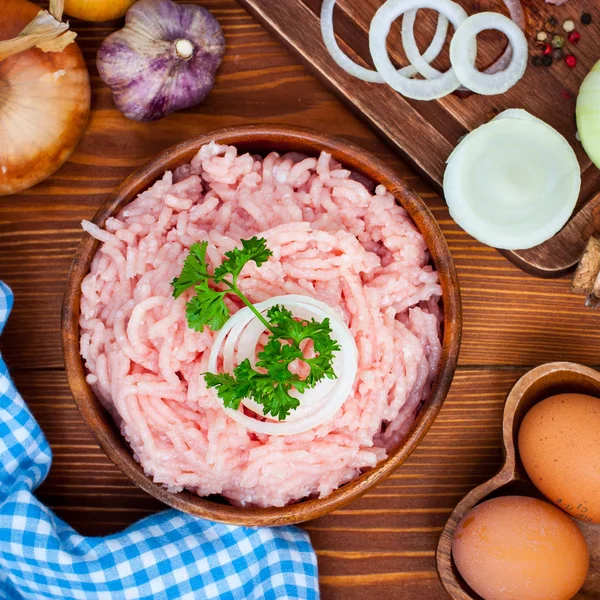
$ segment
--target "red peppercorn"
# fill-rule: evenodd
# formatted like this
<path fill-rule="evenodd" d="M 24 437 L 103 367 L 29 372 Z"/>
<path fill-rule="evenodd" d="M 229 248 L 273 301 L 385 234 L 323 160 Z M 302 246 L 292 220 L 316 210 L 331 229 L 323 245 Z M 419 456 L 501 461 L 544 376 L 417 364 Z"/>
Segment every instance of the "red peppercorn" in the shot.
<path fill-rule="evenodd" d="M 574 69 L 577 65 L 577 60 L 575 56 L 571 54 L 567 54 L 564 58 L 565 61 L 569 68 Z"/>
<path fill-rule="evenodd" d="M 574 44 L 578 44 L 581 38 L 580 34 L 576 31 L 572 31 L 569 35 L 568 38 L 569 42 L 570 42 Z"/>
<path fill-rule="evenodd" d="M 566 99 L 570 99 L 571 98 L 571 94 L 568 90 L 564 89 L 563 89 L 561 93 L 562 97 Z"/>
<path fill-rule="evenodd" d="M 542 50 L 543 55 L 545 55 L 546 56 L 551 54 L 553 49 L 551 45 L 552 44 L 547 43 L 543 45 Z"/>

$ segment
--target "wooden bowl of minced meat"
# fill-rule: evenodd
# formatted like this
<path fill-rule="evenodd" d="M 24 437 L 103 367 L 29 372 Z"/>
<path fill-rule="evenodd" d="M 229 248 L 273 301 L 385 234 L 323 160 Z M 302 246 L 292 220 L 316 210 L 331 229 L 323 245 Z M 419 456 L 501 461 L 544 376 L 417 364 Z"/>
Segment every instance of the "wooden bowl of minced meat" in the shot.
<path fill-rule="evenodd" d="M 407 459 L 431 426 L 446 397 L 458 360 L 462 319 L 460 293 L 454 264 L 442 232 L 425 204 L 392 169 L 366 151 L 343 139 L 299 128 L 263 125 L 216 130 L 168 149 L 129 176 L 104 202 L 91 222 L 83 221 L 84 233 L 69 274 L 63 309 L 62 337 L 68 381 L 80 413 L 105 453 L 133 482 L 166 504 L 205 519 L 250 526 L 291 524 L 313 519 L 348 504 L 388 476 Z"/>

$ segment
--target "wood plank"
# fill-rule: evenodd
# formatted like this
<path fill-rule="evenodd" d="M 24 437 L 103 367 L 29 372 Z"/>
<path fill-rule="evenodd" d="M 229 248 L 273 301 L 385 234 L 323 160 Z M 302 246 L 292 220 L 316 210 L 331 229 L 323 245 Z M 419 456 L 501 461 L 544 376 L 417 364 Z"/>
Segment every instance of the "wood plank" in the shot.
<path fill-rule="evenodd" d="M 436 575 L 434 553 L 440 531 L 454 506 L 469 490 L 494 474 L 502 462 L 500 447 L 502 409 L 505 396 L 523 370 L 459 369 L 449 396 L 436 422 L 417 450 L 394 475 L 363 498 L 330 515 L 306 524 L 318 555 L 324 600 L 371 598 L 375 593 L 384 598 L 394 598 L 440 600 L 446 597 Z M 59 516 L 85 534 L 96 535 L 117 531 L 142 517 L 162 509 L 162 505 L 130 483 L 107 459 L 94 441 L 74 406 L 63 371 L 17 370 L 14 375 L 15 382 L 45 433 L 53 450 L 54 458 L 50 475 L 39 490 L 38 497 L 56 510 Z"/>
<path fill-rule="evenodd" d="M 582 170 L 582 185 L 579 206 L 585 205 L 600 190 L 600 171 L 592 165 L 576 136 L 574 117 L 576 95 L 582 80 L 600 56 L 600 20 L 596 19 L 591 27 L 582 27 L 582 43 L 572 48 L 579 61 L 576 69 L 570 69 L 560 60 L 550 69 L 529 66 L 523 79 L 505 94 L 493 96 L 469 95 L 451 95 L 433 102 L 412 101 L 398 94 L 388 86 L 363 82 L 348 75 L 332 61 L 321 39 L 319 17 L 322 0 L 284 0 L 274 3 L 269 0 L 237 0 L 301 59 L 310 69 L 414 167 L 441 193 L 445 161 L 461 136 L 487 121 L 492 116 L 508 108 L 523 108 L 552 125 L 568 139 L 577 154 Z M 371 19 L 384 0 L 338 0 L 334 21 L 341 46 L 356 62 L 372 68 L 368 47 L 368 32 Z M 573 266 L 580 235 L 577 231 L 569 237 L 568 232 L 534 249 L 503 253 L 516 264 L 534 274 L 544 277 L 560 275 Z M 582 0 L 559 8 L 541 3 L 523 3 L 527 19 L 527 34 L 532 55 L 539 52 L 534 45 L 534 36 L 552 14 L 561 23 L 570 18 L 578 24 L 581 13 L 586 10 L 594 12 L 593 0 Z M 489 33 L 478 37 L 478 58 L 480 67 L 489 64 L 499 54 L 500 36 Z M 459 0 L 468 13 L 490 10 L 507 13 L 502 0 Z M 434 28 L 435 14 L 428 10 L 419 23 L 416 36 L 421 48 L 425 48 Z M 406 64 L 396 24 L 389 35 L 390 55 L 400 64 Z M 585 212 L 571 225 L 572 229 L 588 216 Z M 443 66 L 448 69 L 449 63 L 445 55 Z"/>
<path fill-rule="evenodd" d="M 92 119 L 74 156 L 55 176 L 25 193 L 0 200 L 0 274 L 16 292 L 16 306 L 0 344 L 20 389 L 48 436 L 54 452 L 54 466 L 38 495 L 84 534 L 103 535 L 119 530 L 143 516 L 162 509 L 162 505 L 133 486 L 102 453 L 87 430 L 72 401 L 62 369 L 59 330 L 60 308 L 66 273 L 80 236 L 79 221 L 91 217 L 107 193 L 135 168 L 166 147 L 217 127 L 265 121 L 304 125 L 345 136 L 387 161 L 421 194 L 440 222 L 456 260 L 463 289 L 465 332 L 460 367 L 447 402 L 433 428 L 407 463 L 382 485 L 346 509 L 307 525 L 319 556 L 323 600 L 360 600 L 365 599 L 442 600 L 447 597 L 437 579 L 433 554 L 442 525 L 457 501 L 473 487 L 494 473 L 500 464 L 500 419 L 504 396 L 526 366 L 549 360 L 568 359 L 597 365 L 598 330 L 595 312 L 583 308 L 581 298 L 570 294 L 568 279 L 541 282 L 521 272 L 496 252 L 472 240 L 452 222 L 440 197 L 421 180 L 243 10 L 231 0 L 201 0 L 223 24 L 229 48 L 214 91 L 204 105 L 149 125 L 130 122 L 114 109 L 109 90 L 98 80 L 94 56 L 101 41 L 114 28 L 109 24 L 73 23 L 92 75 L 93 99 Z"/>

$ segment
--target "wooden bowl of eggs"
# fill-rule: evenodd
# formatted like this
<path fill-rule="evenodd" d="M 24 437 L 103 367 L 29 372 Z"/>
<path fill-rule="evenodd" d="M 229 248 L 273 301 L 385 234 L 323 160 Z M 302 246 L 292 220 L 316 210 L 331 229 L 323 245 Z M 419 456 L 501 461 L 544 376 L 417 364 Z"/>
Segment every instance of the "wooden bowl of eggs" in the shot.
<path fill-rule="evenodd" d="M 437 566 L 443 585 L 454 600 L 589 600 L 600 598 L 600 373 L 578 364 L 559 362 L 540 366 L 527 373 L 514 386 L 507 399 L 503 419 L 504 466 L 496 476 L 473 490 L 456 507 L 442 532 L 437 551 Z"/>

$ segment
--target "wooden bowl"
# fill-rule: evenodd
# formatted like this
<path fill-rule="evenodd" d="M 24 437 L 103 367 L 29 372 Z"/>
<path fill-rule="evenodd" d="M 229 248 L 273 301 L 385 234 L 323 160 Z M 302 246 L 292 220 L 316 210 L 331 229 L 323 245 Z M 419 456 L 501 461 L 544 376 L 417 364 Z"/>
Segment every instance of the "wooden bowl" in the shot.
<path fill-rule="evenodd" d="M 550 396 L 568 392 L 585 394 L 600 397 L 600 373 L 577 363 L 557 362 L 543 365 L 530 371 L 519 380 L 508 395 L 503 417 L 503 441 L 505 456 L 505 463 L 498 475 L 471 491 L 455 508 L 444 528 L 437 549 L 437 567 L 442 583 L 453 600 L 481 600 L 480 596 L 470 589 L 459 573 L 452 558 L 451 545 L 456 527 L 466 513 L 483 501 L 497 496 L 524 495 L 547 500 L 529 480 L 517 452 L 517 438 L 520 425 L 526 413 L 537 403 Z M 574 519 L 587 540 L 590 551 L 590 568 L 587 581 L 576 596 L 574 600 L 598 600 L 600 596 L 600 525 L 589 524 Z"/>
<path fill-rule="evenodd" d="M 434 264 L 440 275 L 444 309 L 443 350 L 438 374 L 430 394 L 403 443 L 391 453 L 387 459 L 323 499 L 311 499 L 280 508 L 244 508 L 231 506 L 219 497 L 201 498 L 189 492 L 171 493 L 145 475 L 109 414 L 94 395 L 85 378 L 84 365 L 79 353 L 80 288 L 82 280 L 89 271 L 91 261 L 100 244 L 86 233 L 78 248 L 69 274 L 62 315 L 62 337 L 67 377 L 78 409 L 97 441 L 112 461 L 136 484 L 166 504 L 194 515 L 222 522 L 252 526 L 297 523 L 318 517 L 343 506 L 362 495 L 402 464 L 415 448 L 428 430 L 442 406 L 453 376 L 460 346 L 462 317 L 459 286 L 453 261 L 443 235 L 434 218 L 421 199 L 398 176 L 392 169 L 359 147 L 342 139 L 299 128 L 275 126 L 251 126 L 222 129 L 199 137 L 166 150 L 149 163 L 135 171 L 108 197 L 94 217 L 93 222 L 102 228 L 108 217 L 115 214 L 164 173 L 190 161 L 202 145 L 214 140 L 220 143 L 236 145 L 239 149 L 263 154 L 272 150 L 293 151 L 316 155 L 325 150 L 347 167 L 385 186 L 407 211 L 424 236 Z"/>

